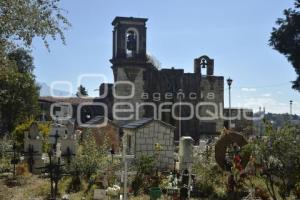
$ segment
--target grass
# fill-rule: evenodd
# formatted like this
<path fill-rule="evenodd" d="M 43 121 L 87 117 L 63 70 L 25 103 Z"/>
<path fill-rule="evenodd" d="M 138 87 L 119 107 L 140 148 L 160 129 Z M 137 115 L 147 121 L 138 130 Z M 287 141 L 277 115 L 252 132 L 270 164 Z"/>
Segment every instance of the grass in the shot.
<path fill-rule="evenodd" d="M 6 179 L 0 179 L 0 199 L 3 200 L 24 200 L 32 198 L 45 197 L 49 194 L 50 188 L 50 186 L 47 180 L 38 178 L 37 176 L 29 176 L 25 177 L 17 177 L 17 179 L 18 185 L 13 187 L 8 187 L 5 183 Z"/>
<path fill-rule="evenodd" d="M 35 175 L 31 175 L 26 177 L 19 177 L 17 179 L 20 183 L 20 185 L 10 188 L 5 185 L 5 178 L 0 179 L 0 200 L 26 200 L 34 198 L 45 199 L 49 198 L 50 190 L 50 183 L 49 179 L 42 179 Z M 95 186 L 91 187 L 88 191 L 88 185 L 84 180 L 83 182 L 81 191 L 68 194 L 71 200 L 92 199 Z M 64 177 L 59 184 L 59 192 L 62 196 L 67 194 L 68 187 L 71 181 L 71 177 Z M 251 183 L 248 179 L 245 184 L 246 188 L 251 188 L 251 184 L 254 187 L 258 187 L 262 189 L 266 190 L 266 187 L 262 179 L 256 178 L 251 179 Z M 216 196 L 216 200 L 218 199 L 217 196 L 222 197 L 226 196 L 226 189 L 225 184 L 222 180 L 220 184 L 214 186 Z M 141 195 L 136 197 L 130 196 L 129 200 L 148 200 L 150 199 L 148 195 Z M 293 200 L 296 198 L 292 196 L 287 200 Z M 215 198 L 206 198 L 211 200 Z M 205 200 L 205 198 L 202 199 Z"/>

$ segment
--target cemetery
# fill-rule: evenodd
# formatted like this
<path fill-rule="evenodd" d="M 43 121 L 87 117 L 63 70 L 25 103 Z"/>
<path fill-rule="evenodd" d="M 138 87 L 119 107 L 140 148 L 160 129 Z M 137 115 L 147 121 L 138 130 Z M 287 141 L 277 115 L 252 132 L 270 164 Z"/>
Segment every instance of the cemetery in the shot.
<path fill-rule="evenodd" d="M 37 0 L 0 0 L 0 200 L 300 200 L 300 101 L 299 97 L 300 85 L 300 0 L 292 0 L 292 6 L 285 1 L 275 2 L 268 1 L 220 2 L 191 0 L 191 2 L 140 1 L 91 1 Z M 164 65 L 151 53 L 154 49 L 161 54 Z M 59 38 L 64 46 L 68 37 L 71 45 L 62 47 L 55 40 Z M 284 7 L 283 18 L 273 19 Z M 295 70 L 291 72 L 286 70 L 286 65 L 291 65 Z M 273 49 L 285 56 L 274 55 Z M 119 15 L 133 13 L 136 17 Z M 270 26 L 267 32 L 261 25 Z M 69 21 L 69 17 L 74 23 L 74 28 Z M 71 10 L 70 15 L 64 6 Z M 206 56 L 205 52 L 215 57 Z"/>
<path fill-rule="evenodd" d="M 269 123 L 265 123 L 266 135 L 262 138 L 253 137 L 247 138 L 234 130 L 223 129 L 221 134 L 201 140 L 197 145 L 191 137 L 182 136 L 177 146 L 174 140 L 174 127 L 159 121 L 148 118 L 122 125 L 122 134 L 118 148 L 113 149 L 108 137 L 103 143 L 99 144 L 89 129 L 76 130 L 74 123 L 67 120 L 57 120 L 49 125 L 48 135 L 44 136 L 40 130 L 39 122 L 32 122 L 25 134 L 23 141 L 24 149 L 20 149 L 16 143 L 12 144 L 9 139 L 1 140 L 1 147 L 6 153 L 1 153 L 1 199 L 8 199 L 21 195 L 12 191 L 16 190 L 27 198 L 43 199 L 47 198 L 54 199 L 140 199 L 242 199 L 290 199 L 299 198 L 299 187 L 295 181 L 299 173 L 295 167 L 299 161 L 299 154 L 289 152 L 290 149 L 299 149 L 299 138 L 296 133 L 296 127 L 287 126 L 279 130 L 274 130 Z M 24 190 L 16 189 L 20 187 L 26 188 Z M 59 112 L 55 116 L 59 116 L 63 112 Z M 36 186 L 32 188 L 27 184 Z M 5 196 L 4 191 L 8 192 Z"/>

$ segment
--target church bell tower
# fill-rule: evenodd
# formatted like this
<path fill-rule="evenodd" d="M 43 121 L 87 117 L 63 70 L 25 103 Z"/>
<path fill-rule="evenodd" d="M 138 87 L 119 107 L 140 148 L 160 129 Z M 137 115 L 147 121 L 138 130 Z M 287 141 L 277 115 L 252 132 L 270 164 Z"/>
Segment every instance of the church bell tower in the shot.
<path fill-rule="evenodd" d="M 146 62 L 146 23 L 147 19 L 143 18 L 123 17 L 117 17 L 113 20 L 112 25 L 114 26 L 113 35 L 113 55 L 111 61 L 113 64 L 122 62 L 135 61 Z"/>
<path fill-rule="evenodd" d="M 121 17 L 117 17 L 113 20 L 112 24 L 114 28 L 113 31 L 113 53 L 111 61 L 114 76 L 115 86 L 115 93 L 118 97 L 114 96 L 114 103 L 120 103 L 118 102 L 126 103 L 134 105 L 142 101 L 141 97 L 144 90 L 144 81 L 143 74 L 147 67 L 146 40 L 146 18 Z M 125 116 L 133 116 L 133 118 L 128 119 L 128 121 L 138 119 L 142 117 L 144 112 L 143 109 L 139 109 L 138 116 L 136 114 L 122 113 L 122 117 Z M 123 105 L 117 108 L 119 109 L 128 109 L 128 106 Z M 125 121 L 123 120 L 113 119 L 116 121 Z"/>

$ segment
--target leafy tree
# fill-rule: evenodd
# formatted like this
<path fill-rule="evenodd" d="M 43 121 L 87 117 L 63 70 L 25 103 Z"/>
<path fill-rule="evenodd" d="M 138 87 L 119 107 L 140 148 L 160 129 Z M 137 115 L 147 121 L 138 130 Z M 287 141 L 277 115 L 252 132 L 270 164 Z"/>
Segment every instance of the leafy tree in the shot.
<path fill-rule="evenodd" d="M 81 85 L 78 87 L 78 90 L 76 94 L 77 97 L 88 96 L 88 93 L 85 87 Z"/>
<path fill-rule="evenodd" d="M 152 175 L 155 171 L 155 164 L 156 164 L 154 156 L 148 156 L 142 155 L 137 161 L 137 163 L 135 164 L 137 172 L 137 176 L 148 175 Z"/>
<path fill-rule="evenodd" d="M 5 67 L 0 70 L 0 116 L 3 123 L 2 125 L 6 127 L 3 129 L 10 132 L 13 131 L 17 124 L 24 122 L 27 119 L 34 117 L 38 112 L 38 101 L 39 89 L 35 82 L 33 75 L 29 73 L 21 73 L 14 69 Z"/>
<path fill-rule="evenodd" d="M 149 156 L 143 155 L 139 157 L 140 158 L 136 161 L 135 166 L 134 166 L 137 172 L 132 182 L 132 186 L 134 193 L 135 196 L 137 196 L 141 189 L 145 190 L 149 188 L 151 186 L 152 182 L 150 178 L 151 175 L 155 174 L 155 170 L 156 160 L 154 156 Z"/>
<path fill-rule="evenodd" d="M 18 71 L 21 73 L 28 73 L 32 74 L 34 69 L 33 58 L 29 53 L 28 51 L 22 48 L 17 48 L 19 49 L 14 50 L 8 54 L 8 58 L 14 63 L 17 68 L 17 72 Z"/>
<path fill-rule="evenodd" d="M 5 139 L 1 139 L 0 142 L 0 173 L 1 173 L 10 169 L 11 167 L 11 162 L 10 164 L 11 158 L 9 154 L 8 151 L 11 151 L 10 142 L 9 140 Z"/>
<path fill-rule="evenodd" d="M 0 126 L 1 132 L 9 131 L 10 132 L 20 123 L 33 116 L 37 113 L 38 88 L 35 83 L 35 79 L 33 73 L 33 59 L 28 51 L 18 48 L 22 46 L 28 50 L 31 46 L 33 38 L 41 38 L 44 42 L 46 47 L 49 49 L 48 40 L 49 35 L 54 41 L 58 35 L 65 45 L 64 30 L 70 27 L 70 23 L 63 15 L 64 10 L 59 7 L 60 0 L 1 0 L 0 3 Z"/>
<path fill-rule="evenodd" d="M 104 143 L 102 146 L 98 146 L 93 136 L 90 131 L 91 130 L 86 130 L 81 133 L 86 135 L 85 136 L 80 147 L 79 147 L 75 157 L 72 161 L 70 166 L 70 170 L 73 175 L 72 177 L 71 186 L 70 186 L 72 190 L 78 191 L 80 188 L 81 179 L 83 178 L 88 181 L 99 173 L 99 170 L 103 170 L 104 169 L 108 162 L 108 156 L 106 153 L 107 146 Z"/>
<path fill-rule="evenodd" d="M 277 23 L 278 27 L 273 29 L 269 42 L 270 46 L 271 46 L 282 54 L 286 56 L 288 60 L 293 66 L 298 76 L 296 80 L 292 82 L 293 84 L 292 88 L 300 91 L 300 55 L 299 57 L 300 48 L 300 0 L 295 0 L 295 8 L 291 8 L 284 10 L 284 14 L 285 18 L 279 18 L 276 23 Z"/>
<path fill-rule="evenodd" d="M 264 181 L 270 194 L 274 200 L 278 200 L 277 193 L 277 188 L 282 199 L 286 199 L 290 194 L 291 190 L 295 189 L 296 184 L 300 182 L 300 143 L 299 130 L 292 126 L 288 125 L 280 129 L 273 129 L 272 124 L 266 124 L 266 134 L 265 138 L 256 140 L 250 144 L 245 148 L 250 148 L 252 152 L 255 162 L 255 166 L 257 166 L 257 169 L 261 169 L 259 175 Z"/>
<path fill-rule="evenodd" d="M 192 166 L 192 172 L 197 176 L 195 184 L 196 185 L 196 189 L 201 191 L 202 193 L 203 191 L 203 196 L 212 197 L 221 194 L 217 194 L 216 189 L 218 187 L 223 187 L 224 193 L 221 195 L 225 195 L 225 191 L 224 182 L 222 182 L 223 171 L 222 170 L 215 161 L 214 156 L 215 152 L 213 146 L 214 148 L 215 143 L 213 142 L 209 144 L 208 143 L 206 148 L 201 151 L 197 152 L 197 156 L 195 156 L 194 162 Z M 215 199 L 222 199 L 219 197 Z"/>
<path fill-rule="evenodd" d="M 65 44 L 65 39 L 63 31 L 70 26 L 69 22 L 63 15 L 64 10 L 59 7 L 60 0 L 0 0 L 0 40 L 3 44 L 14 45 L 20 44 L 29 47 L 32 43 L 33 38 L 37 37 L 41 38 L 44 42 L 47 48 L 49 47 L 47 37 L 50 36 L 54 41 L 58 35 Z"/>

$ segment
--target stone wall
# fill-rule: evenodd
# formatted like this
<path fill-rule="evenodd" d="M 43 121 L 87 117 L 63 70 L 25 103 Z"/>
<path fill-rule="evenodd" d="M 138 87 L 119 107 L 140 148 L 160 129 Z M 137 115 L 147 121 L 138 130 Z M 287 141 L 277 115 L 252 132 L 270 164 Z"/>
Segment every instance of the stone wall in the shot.
<path fill-rule="evenodd" d="M 172 68 L 170 69 L 154 70 L 153 68 L 149 68 L 144 71 L 144 92 L 148 94 L 149 98 L 144 100 L 146 102 L 154 102 L 158 106 L 162 103 L 169 102 L 173 104 L 179 102 L 178 96 L 181 90 L 184 96 L 181 100 L 181 102 L 190 103 L 194 106 L 194 111 L 197 112 L 196 105 L 201 102 L 215 103 L 217 106 L 217 110 L 218 118 L 216 119 L 207 121 L 198 119 L 195 114 L 191 120 L 181 120 L 181 136 L 191 136 L 194 140 L 198 141 L 200 138 L 209 134 L 215 134 L 223 128 L 223 120 L 219 116 L 223 109 L 224 95 L 224 78 L 221 76 L 205 76 L 200 74 L 190 73 L 185 73 L 183 69 L 176 69 Z M 176 127 L 175 134 L 175 139 L 178 140 L 179 130 L 179 121 L 174 119 L 171 112 L 165 112 L 160 120 L 170 124 Z M 207 111 L 212 109 L 212 107 L 204 105 L 198 110 L 201 117 L 205 116 Z M 190 115 L 190 108 L 182 106 L 181 115 L 183 117 Z M 153 117 L 153 110 L 145 108 L 145 117 Z M 166 99 L 166 94 L 173 94 L 172 99 Z M 159 94 L 160 98 L 154 99 L 155 94 Z M 178 109 L 175 113 L 179 116 Z"/>
<path fill-rule="evenodd" d="M 224 78 L 220 76 L 203 76 L 201 80 L 201 89 L 203 96 L 202 102 L 206 102 L 215 103 L 216 106 L 217 104 L 217 111 L 210 109 L 214 109 L 210 106 L 206 106 L 200 111 L 202 111 L 201 116 L 205 116 L 208 114 L 204 113 L 208 110 L 210 110 L 214 113 L 218 113 L 218 118 L 219 119 L 206 121 L 207 120 L 202 120 L 201 123 L 202 134 L 205 135 L 210 134 L 214 134 L 214 132 L 211 132 L 207 126 L 214 125 L 215 127 L 215 132 L 219 132 L 223 129 L 224 125 L 224 121 L 223 120 L 220 116 L 223 111 L 224 105 Z"/>
<path fill-rule="evenodd" d="M 117 68 L 116 80 L 120 82 L 123 81 L 127 81 L 131 82 L 134 86 L 134 88 L 132 88 L 129 84 L 123 83 L 118 84 L 115 88 L 117 96 L 128 96 L 132 94 L 132 92 L 134 93 L 132 98 L 123 99 L 121 98 L 114 98 L 114 104 L 121 103 L 126 103 L 131 104 L 134 111 L 133 112 L 129 112 L 117 113 L 117 116 L 120 117 L 125 118 L 123 117 L 128 117 L 128 118 L 128 119 L 124 121 L 137 120 L 143 117 L 144 113 L 144 109 L 138 109 L 138 116 L 135 115 L 136 111 L 135 108 L 136 108 L 135 104 L 139 104 L 142 102 L 141 97 L 144 90 L 143 91 L 144 86 L 143 75 L 143 68 L 141 68 L 133 66 L 129 66 L 127 67 L 123 67 Z M 130 109 L 130 107 L 125 105 L 123 106 L 119 106 L 115 107 L 119 110 L 122 109 Z M 115 122 L 120 123 L 121 120 L 115 120 L 114 118 Z M 131 116 L 133 117 L 129 118 Z"/>
<path fill-rule="evenodd" d="M 157 166 L 162 169 L 172 169 L 174 165 L 174 129 L 166 125 L 159 121 L 153 121 L 141 128 L 130 130 L 132 129 L 125 130 L 124 132 L 132 136 L 131 147 L 130 152 L 132 153 L 138 158 L 143 155 L 150 156 L 155 156 L 157 159 Z M 155 148 L 155 144 L 160 144 L 162 150 L 158 151 Z"/>

